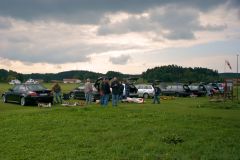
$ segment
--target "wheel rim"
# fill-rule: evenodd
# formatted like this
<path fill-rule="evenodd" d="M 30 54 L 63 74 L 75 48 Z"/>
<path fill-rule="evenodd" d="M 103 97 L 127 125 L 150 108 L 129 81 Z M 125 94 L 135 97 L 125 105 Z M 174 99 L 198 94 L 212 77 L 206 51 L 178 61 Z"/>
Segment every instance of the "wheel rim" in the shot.
<path fill-rule="evenodd" d="M 24 106 L 25 104 L 25 98 L 23 96 L 21 99 L 21 105 Z"/>

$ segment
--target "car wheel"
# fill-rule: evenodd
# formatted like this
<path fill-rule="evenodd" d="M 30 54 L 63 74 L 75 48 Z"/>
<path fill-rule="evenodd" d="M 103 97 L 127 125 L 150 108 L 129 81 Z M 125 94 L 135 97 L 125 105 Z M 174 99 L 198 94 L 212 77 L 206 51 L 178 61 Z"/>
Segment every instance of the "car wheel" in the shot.
<path fill-rule="evenodd" d="M 144 92 L 143 97 L 145 99 L 149 98 L 149 96 L 146 92 L 145 94 Z"/>
<path fill-rule="evenodd" d="M 23 96 L 20 101 L 20 105 L 22 106 L 26 106 L 26 100 Z"/>
<path fill-rule="evenodd" d="M 6 103 L 7 103 L 7 100 L 6 95 L 3 95 L 3 102 Z"/>

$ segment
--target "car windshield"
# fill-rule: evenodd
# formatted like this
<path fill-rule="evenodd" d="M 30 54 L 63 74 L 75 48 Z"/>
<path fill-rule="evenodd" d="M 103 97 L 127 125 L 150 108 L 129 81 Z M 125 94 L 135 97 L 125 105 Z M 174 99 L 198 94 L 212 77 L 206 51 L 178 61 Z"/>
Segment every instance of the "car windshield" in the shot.
<path fill-rule="evenodd" d="M 39 84 L 30 84 L 32 85 L 27 85 L 25 86 L 29 89 L 27 90 L 34 91 L 45 90 L 46 88 Z"/>

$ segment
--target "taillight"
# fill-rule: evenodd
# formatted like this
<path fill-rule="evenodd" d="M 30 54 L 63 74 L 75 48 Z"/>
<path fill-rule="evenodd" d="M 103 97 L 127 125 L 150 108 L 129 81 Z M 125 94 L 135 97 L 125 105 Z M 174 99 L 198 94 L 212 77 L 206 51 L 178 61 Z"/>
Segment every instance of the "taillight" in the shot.
<path fill-rule="evenodd" d="M 28 94 L 30 96 L 37 96 L 37 93 L 35 92 L 29 91 Z"/>

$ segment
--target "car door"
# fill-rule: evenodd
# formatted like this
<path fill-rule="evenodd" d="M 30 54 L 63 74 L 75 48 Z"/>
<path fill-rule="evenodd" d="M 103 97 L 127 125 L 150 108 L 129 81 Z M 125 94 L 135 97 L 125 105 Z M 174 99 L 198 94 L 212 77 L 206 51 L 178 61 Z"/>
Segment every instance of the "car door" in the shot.
<path fill-rule="evenodd" d="M 7 91 L 7 97 L 8 101 L 16 101 L 15 96 L 15 92 L 19 89 L 19 85 L 15 85 L 11 90 L 10 88 L 8 93 Z"/>
<path fill-rule="evenodd" d="M 26 89 L 25 85 L 18 85 L 20 86 L 13 91 L 13 95 L 14 101 L 19 102 L 20 102 L 21 97 L 22 95 L 26 90 Z"/>

